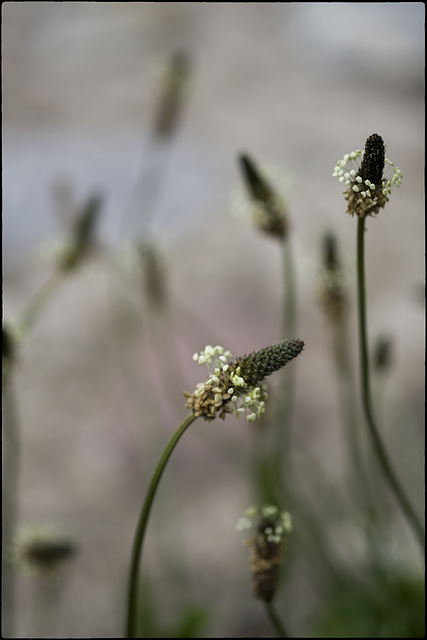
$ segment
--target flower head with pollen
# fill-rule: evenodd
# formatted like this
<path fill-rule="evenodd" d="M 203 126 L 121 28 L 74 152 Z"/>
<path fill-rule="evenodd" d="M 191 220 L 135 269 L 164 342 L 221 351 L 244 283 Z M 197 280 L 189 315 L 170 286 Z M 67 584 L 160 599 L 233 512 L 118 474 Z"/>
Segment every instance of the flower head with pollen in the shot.
<path fill-rule="evenodd" d="M 387 203 L 393 186 L 399 187 L 402 182 L 403 176 L 400 168 L 385 156 L 385 147 L 383 139 L 377 134 L 373 134 L 366 139 L 365 150 L 356 150 L 344 155 L 342 159 L 338 160 L 332 175 L 346 186 L 345 196 L 348 203 L 347 213 L 361 217 L 377 214 Z M 387 177 L 383 173 L 385 169 L 390 172 L 391 176 Z"/>
<path fill-rule="evenodd" d="M 275 594 L 278 582 L 279 569 L 282 562 L 285 537 L 292 532 L 292 519 L 290 513 L 286 511 L 280 511 L 277 506 L 266 504 L 261 507 L 260 514 L 254 506 L 246 509 L 244 516 L 239 518 L 236 528 L 241 531 L 254 531 L 254 537 L 245 540 L 245 544 L 251 547 L 251 553 L 250 557 L 255 597 L 267 602 L 271 601 Z"/>
<path fill-rule="evenodd" d="M 297 356 L 303 349 L 304 345 L 303 341 L 296 339 L 283 341 L 234 360 L 230 351 L 226 350 L 222 347 L 207 345 L 202 352 L 194 354 L 193 359 L 200 365 L 205 365 L 208 369 L 210 375 L 205 382 L 198 383 L 193 393 L 183 392 L 187 400 L 186 406 L 193 410 L 196 416 L 211 421 L 218 417 L 224 419 L 227 414 L 232 414 L 238 417 L 242 414 L 246 414 L 246 419 L 251 423 L 265 412 L 265 403 L 268 397 L 267 390 L 267 385 L 263 384 L 265 378 L 280 369 Z"/>

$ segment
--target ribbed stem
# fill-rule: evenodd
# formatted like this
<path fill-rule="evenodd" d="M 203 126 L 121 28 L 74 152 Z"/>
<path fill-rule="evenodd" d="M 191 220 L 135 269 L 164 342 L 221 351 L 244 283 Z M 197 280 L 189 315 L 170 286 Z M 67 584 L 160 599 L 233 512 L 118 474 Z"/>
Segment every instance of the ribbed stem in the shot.
<path fill-rule="evenodd" d="M 365 218 L 359 216 L 357 234 L 357 264 L 358 286 L 358 308 L 359 330 L 360 363 L 362 402 L 371 442 L 379 464 L 384 476 L 401 507 L 411 527 L 419 542 L 424 554 L 425 551 L 425 535 L 422 525 L 399 482 L 392 467 L 386 452 L 375 420 L 371 398 L 369 374 L 369 365 L 367 341 L 367 331 L 366 310 L 364 240 L 365 224 Z"/>
<path fill-rule="evenodd" d="M 138 585 L 139 569 L 146 530 L 149 517 L 156 492 L 165 467 L 176 445 L 184 433 L 196 418 L 195 414 L 192 411 L 184 420 L 175 432 L 163 453 L 157 465 L 151 480 L 143 505 L 137 526 L 132 549 L 128 590 L 126 633 L 124 637 L 129 638 L 137 638 L 138 629 L 137 618 L 139 597 L 138 596 Z"/>

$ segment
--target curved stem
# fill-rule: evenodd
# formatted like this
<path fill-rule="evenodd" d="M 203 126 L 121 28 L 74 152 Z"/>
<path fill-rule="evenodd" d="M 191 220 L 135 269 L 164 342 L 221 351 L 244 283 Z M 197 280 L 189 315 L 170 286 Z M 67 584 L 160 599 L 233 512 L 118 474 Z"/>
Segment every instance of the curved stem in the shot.
<path fill-rule="evenodd" d="M 131 557 L 128 591 L 126 638 L 133 638 L 137 637 L 138 585 L 139 566 L 142 554 L 142 549 L 148 521 L 153 501 L 162 475 L 170 456 L 178 442 L 184 433 L 196 418 L 194 411 L 186 417 L 172 437 L 164 451 L 158 463 L 151 480 L 139 519 L 136 530 Z"/>
<path fill-rule="evenodd" d="M 406 517 L 424 552 L 425 538 L 423 527 L 399 482 L 390 463 L 379 433 L 374 416 L 370 392 L 369 371 L 369 364 L 367 342 L 366 304 L 364 258 L 364 241 L 365 219 L 359 216 L 357 235 L 357 259 L 358 293 L 359 334 L 360 350 L 361 382 L 363 407 L 368 428 L 374 450 L 383 473 L 388 483 L 400 505 Z"/>
<path fill-rule="evenodd" d="M 271 602 L 267 602 L 265 603 L 268 616 L 271 623 L 277 633 L 278 637 L 286 638 L 290 637 L 285 628 L 282 622 L 278 616 Z"/>

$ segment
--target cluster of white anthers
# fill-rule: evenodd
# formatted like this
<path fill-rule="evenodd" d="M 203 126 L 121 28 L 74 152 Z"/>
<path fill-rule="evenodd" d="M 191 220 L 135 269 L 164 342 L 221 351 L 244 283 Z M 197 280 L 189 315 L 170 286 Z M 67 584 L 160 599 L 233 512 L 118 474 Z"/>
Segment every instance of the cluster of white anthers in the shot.
<path fill-rule="evenodd" d="M 287 511 L 279 511 L 278 507 L 273 505 L 266 504 L 261 507 L 261 512 L 259 515 L 257 508 L 253 506 L 246 509 L 243 517 L 239 517 L 236 527 L 238 531 L 248 531 L 253 529 L 257 518 L 258 520 L 257 525 L 261 528 L 267 542 L 279 544 L 284 536 L 292 532 L 292 519 L 291 514 Z"/>
<path fill-rule="evenodd" d="M 354 192 L 359 192 L 365 198 L 370 196 L 372 191 L 376 191 L 376 186 L 368 180 L 363 181 L 362 177 L 358 174 L 355 168 L 350 168 L 351 162 L 356 160 L 364 154 L 364 150 L 357 150 L 344 155 L 342 159 L 338 160 L 333 173 L 333 177 L 338 177 L 340 182 L 344 182 L 345 186 L 351 186 Z M 399 187 L 402 182 L 403 176 L 400 168 L 387 158 L 385 158 L 385 163 L 392 167 L 393 171 L 393 175 L 391 179 L 383 179 L 381 185 L 383 195 L 391 194 L 391 186 Z"/>
<path fill-rule="evenodd" d="M 365 179 L 360 175 L 361 161 L 364 157 L 365 151 L 360 149 L 346 154 L 342 159 L 338 160 L 333 172 L 332 177 L 338 177 L 339 181 L 343 183 L 346 189 L 348 204 L 348 213 L 360 215 L 369 215 L 377 213 L 387 202 L 393 186 L 399 187 L 402 183 L 403 177 L 401 169 L 385 156 L 383 162 L 392 169 L 392 174 L 390 178 L 382 176 L 379 180 L 379 184 L 375 184 L 369 179 Z"/>
<path fill-rule="evenodd" d="M 193 360 L 207 367 L 210 374 L 205 382 L 197 384 L 194 394 L 185 394 L 187 398 L 187 405 L 194 410 L 197 416 L 202 416 L 207 420 L 213 420 L 216 416 L 224 418 L 227 413 L 231 413 L 237 417 L 246 413 L 247 421 L 252 422 L 265 412 L 265 402 L 268 396 L 266 384 L 251 387 L 241 374 L 241 370 L 237 363 L 233 362 L 231 352 L 218 345 L 214 347 L 207 345 L 203 351 L 193 355 Z"/>

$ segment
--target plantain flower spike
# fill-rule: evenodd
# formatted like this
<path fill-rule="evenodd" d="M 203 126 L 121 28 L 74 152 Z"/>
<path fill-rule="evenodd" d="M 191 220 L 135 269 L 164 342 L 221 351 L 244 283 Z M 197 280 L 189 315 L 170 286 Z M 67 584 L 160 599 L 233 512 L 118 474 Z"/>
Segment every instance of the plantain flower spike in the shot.
<path fill-rule="evenodd" d="M 244 516 L 239 518 L 236 528 L 241 531 L 255 530 L 255 536 L 245 540 L 245 544 L 251 547 L 250 559 L 253 582 L 254 596 L 266 602 L 270 602 L 273 598 L 277 589 L 280 567 L 283 560 L 283 551 L 287 535 L 292 532 L 292 519 L 290 513 L 286 511 L 280 511 L 277 506 L 267 504 L 262 506 L 259 514 L 255 506 L 246 509 Z"/>
<path fill-rule="evenodd" d="M 210 375 L 206 381 L 197 384 L 196 389 L 193 393 L 183 392 L 187 400 L 186 406 L 194 411 L 197 417 L 202 417 L 207 421 L 211 421 L 218 417 L 224 419 L 227 414 L 232 414 L 238 417 L 244 413 L 248 422 L 252 422 L 265 412 L 265 403 L 268 397 L 267 385 L 263 383 L 264 379 L 284 366 L 300 354 L 305 343 L 297 338 L 280 342 L 234 360 L 231 352 L 220 346 L 207 345 L 202 352 L 194 354 L 193 359 L 200 365 L 206 365 Z"/>
<path fill-rule="evenodd" d="M 13 544 L 11 556 L 11 560 L 14 567 L 21 572 L 42 575 L 51 575 L 60 570 L 76 555 L 77 547 L 75 543 L 47 527 L 28 526 L 20 529 L 16 535 Z"/>
<path fill-rule="evenodd" d="M 319 302 L 327 318 L 334 324 L 342 321 L 346 313 L 348 305 L 348 298 L 346 290 L 344 274 L 339 255 L 336 237 L 333 233 L 328 233 L 324 235 L 322 250 L 323 248 L 322 265 L 320 280 Z"/>
<path fill-rule="evenodd" d="M 381 373 L 388 371 L 391 367 L 393 363 L 393 344 L 392 340 L 389 336 L 383 335 L 378 338 L 374 346 L 373 355 L 373 367 L 376 372 Z"/>
<path fill-rule="evenodd" d="M 275 189 L 262 174 L 252 159 L 246 154 L 241 154 L 238 159 L 244 181 L 248 194 L 254 204 L 252 214 L 255 225 L 263 232 L 280 240 L 286 237 L 289 229 L 289 225 L 286 207 L 283 197 L 279 196 Z"/>
<path fill-rule="evenodd" d="M 361 217 L 377 214 L 387 203 L 393 186 L 399 187 L 402 182 L 403 176 L 400 168 L 385 156 L 385 147 L 384 142 L 380 135 L 375 133 L 367 138 L 364 150 L 357 150 L 344 155 L 342 159 L 338 160 L 333 173 L 333 177 L 338 177 L 339 181 L 344 183 L 346 188 L 345 197 L 348 203 L 347 213 Z M 385 168 L 393 173 L 390 178 L 383 176 Z"/>
<path fill-rule="evenodd" d="M 75 219 L 70 240 L 64 248 L 59 257 L 59 266 L 64 272 L 69 272 L 79 267 L 92 251 L 96 243 L 95 237 L 99 220 L 103 197 L 99 194 L 92 194 Z"/>
<path fill-rule="evenodd" d="M 163 71 L 161 80 L 153 129 L 154 136 L 160 138 L 168 138 L 172 136 L 176 130 L 181 113 L 191 72 L 191 61 L 188 55 L 182 51 L 176 51 L 168 60 Z"/>

